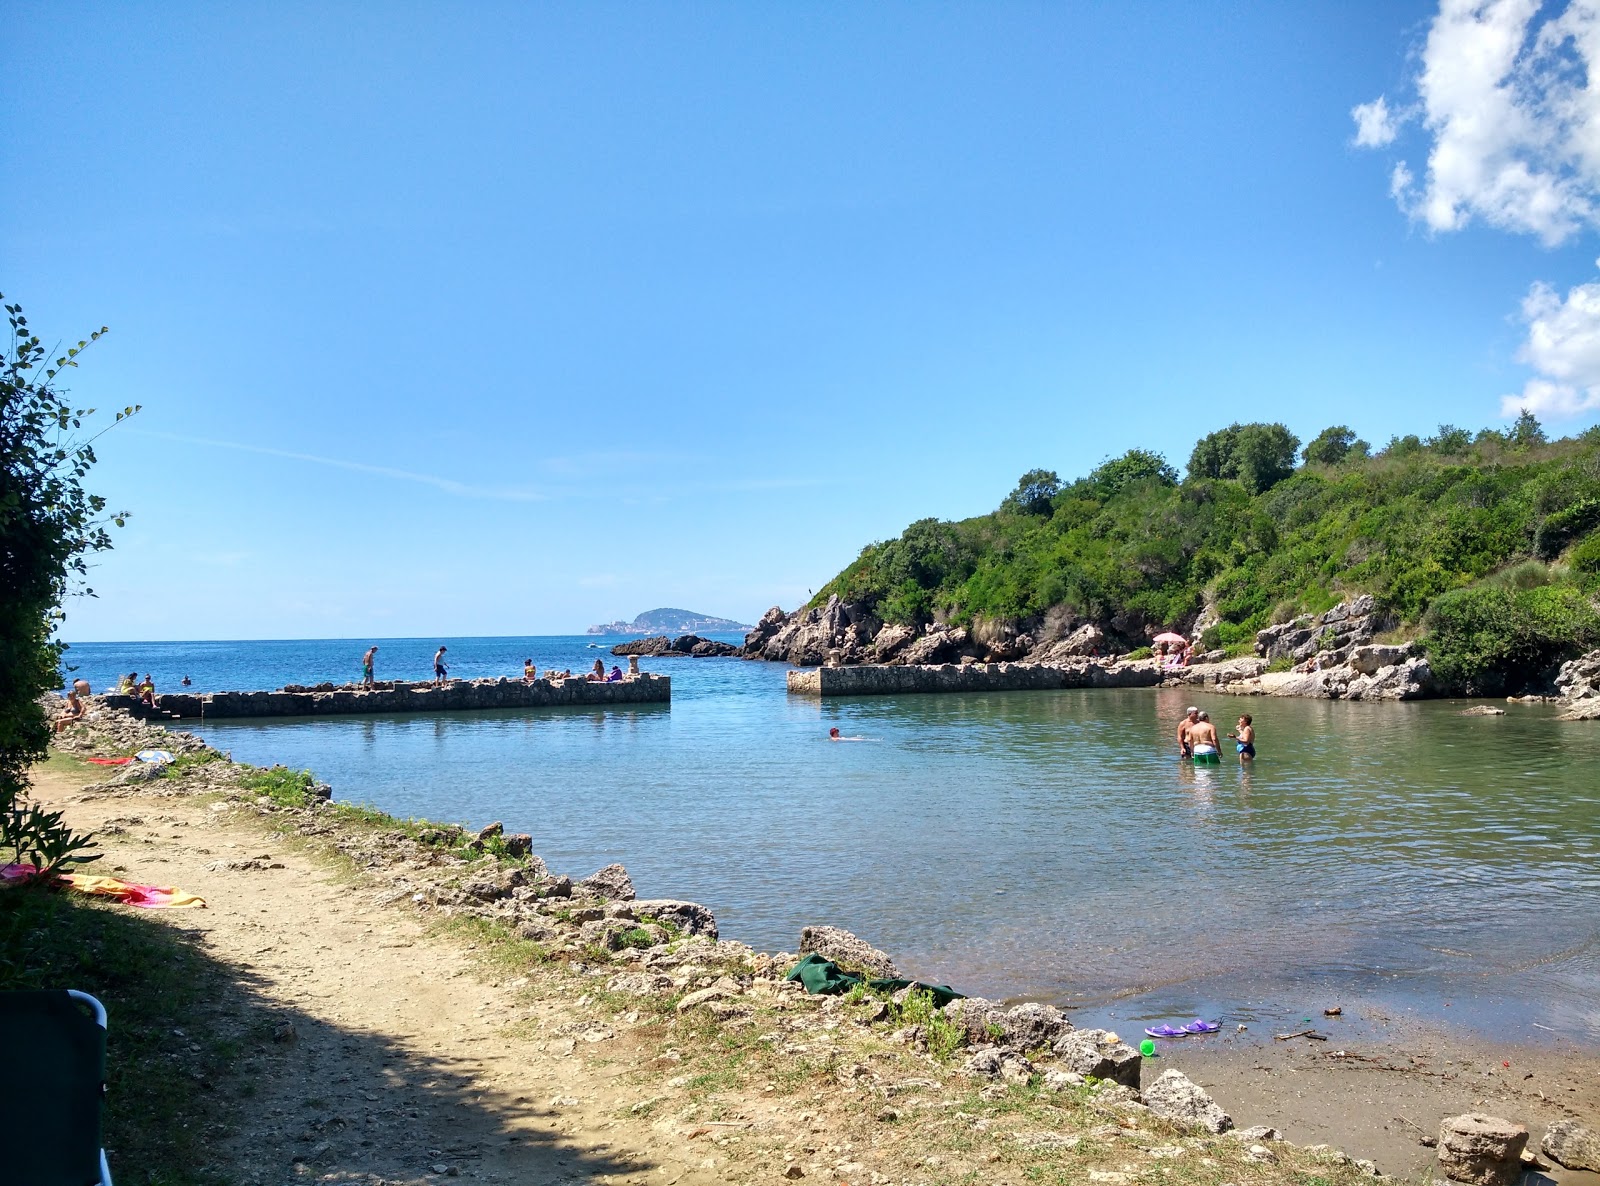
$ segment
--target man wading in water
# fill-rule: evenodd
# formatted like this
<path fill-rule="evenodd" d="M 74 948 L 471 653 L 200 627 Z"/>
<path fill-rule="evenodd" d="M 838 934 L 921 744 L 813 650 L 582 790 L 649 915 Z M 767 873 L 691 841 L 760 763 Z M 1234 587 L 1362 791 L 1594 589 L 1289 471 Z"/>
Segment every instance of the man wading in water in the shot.
<path fill-rule="evenodd" d="M 1192 743 L 1190 737 L 1190 730 L 1199 721 L 1199 708 L 1190 706 L 1178 727 L 1177 738 L 1180 749 L 1180 759 L 1193 757 Z"/>

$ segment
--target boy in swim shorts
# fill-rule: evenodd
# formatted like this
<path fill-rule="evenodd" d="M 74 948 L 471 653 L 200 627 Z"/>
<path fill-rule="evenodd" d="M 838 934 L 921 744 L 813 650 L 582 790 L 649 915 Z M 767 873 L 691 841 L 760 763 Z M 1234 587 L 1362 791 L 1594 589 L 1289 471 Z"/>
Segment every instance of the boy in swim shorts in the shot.
<path fill-rule="evenodd" d="M 1254 732 L 1251 715 L 1245 714 L 1239 717 L 1237 731 L 1227 735 L 1236 740 L 1237 752 L 1241 761 L 1252 760 L 1256 755 L 1254 744 Z"/>

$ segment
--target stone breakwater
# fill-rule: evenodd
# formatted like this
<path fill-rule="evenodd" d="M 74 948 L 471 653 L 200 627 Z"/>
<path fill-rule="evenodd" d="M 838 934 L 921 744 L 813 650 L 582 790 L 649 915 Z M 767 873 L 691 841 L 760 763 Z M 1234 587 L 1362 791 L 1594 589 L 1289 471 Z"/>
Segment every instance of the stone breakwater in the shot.
<path fill-rule="evenodd" d="M 883 665 L 841 666 L 789 671 L 786 685 L 790 694 L 824 697 L 1095 688 L 1156 687 L 1167 677 L 1153 661 L 1119 664 L 1090 663 L 1058 666 L 1013 663 L 898 666 Z"/>
<path fill-rule="evenodd" d="M 671 702 L 671 677 L 646 672 L 634 678 L 608 684 L 581 679 L 525 681 L 514 679 L 451 680 L 439 688 L 429 683 L 385 682 L 371 689 L 325 684 L 308 687 L 292 685 L 273 691 L 157 695 L 153 709 L 128 696 L 108 695 L 98 698 L 105 707 L 150 720 L 291 717 L 598 706 Z"/>

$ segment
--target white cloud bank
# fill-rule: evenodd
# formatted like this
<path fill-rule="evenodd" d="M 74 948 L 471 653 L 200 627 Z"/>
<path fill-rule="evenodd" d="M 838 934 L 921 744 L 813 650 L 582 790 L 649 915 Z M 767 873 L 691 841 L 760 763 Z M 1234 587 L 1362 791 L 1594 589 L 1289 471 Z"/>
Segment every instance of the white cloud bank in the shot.
<path fill-rule="evenodd" d="M 1600 408 L 1600 281 L 1573 287 L 1564 298 L 1544 283 L 1536 283 L 1522 303 L 1522 312 L 1530 330 L 1517 359 L 1533 367 L 1542 376 L 1529 380 L 1521 394 L 1502 397 L 1502 415 L 1513 416 L 1524 406 L 1538 415 L 1570 417 Z"/>
<path fill-rule="evenodd" d="M 1550 247 L 1600 227 L 1600 0 L 1572 0 L 1547 12 L 1539 0 L 1441 0 L 1419 62 L 1416 107 L 1392 111 L 1383 97 L 1352 109 L 1357 147 L 1383 148 L 1396 141 L 1405 123 L 1419 119 L 1432 144 L 1420 179 L 1403 158 L 1390 171 L 1390 192 L 1405 213 L 1435 232 L 1458 231 L 1475 219 L 1506 231 L 1534 236 Z M 1517 357 L 1537 372 L 1521 393 L 1502 397 L 1502 414 L 1513 415 L 1523 407 L 1554 417 L 1571 417 L 1600 407 L 1600 281 L 1573 287 L 1563 299 L 1549 284 L 1535 283 L 1521 304 L 1529 335 Z"/>

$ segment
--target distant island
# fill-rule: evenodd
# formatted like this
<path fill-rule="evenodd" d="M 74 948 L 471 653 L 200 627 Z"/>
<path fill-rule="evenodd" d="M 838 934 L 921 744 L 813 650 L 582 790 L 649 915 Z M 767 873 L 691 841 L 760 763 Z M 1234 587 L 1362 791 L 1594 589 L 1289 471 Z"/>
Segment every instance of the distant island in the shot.
<path fill-rule="evenodd" d="M 735 621 L 675 608 L 658 608 L 640 614 L 630 623 L 620 621 L 588 627 L 586 633 L 592 635 L 652 635 L 665 634 L 670 635 L 743 632 L 749 632 L 753 627 Z"/>

